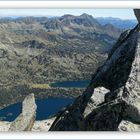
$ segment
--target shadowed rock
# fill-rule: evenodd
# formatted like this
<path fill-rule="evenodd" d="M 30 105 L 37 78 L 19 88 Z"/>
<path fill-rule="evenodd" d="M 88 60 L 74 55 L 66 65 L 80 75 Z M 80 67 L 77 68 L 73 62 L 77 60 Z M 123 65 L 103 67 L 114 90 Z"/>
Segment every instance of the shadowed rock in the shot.
<path fill-rule="evenodd" d="M 138 9 L 134 9 L 134 12 L 136 17 L 138 21 L 139 23 L 140 21 L 140 10 Z"/>
<path fill-rule="evenodd" d="M 49 131 L 73 131 L 77 130 L 82 131 L 113 131 L 120 130 L 120 127 L 123 120 L 129 120 L 129 122 L 136 125 L 140 125 L 140 66 L 140 25 L 138 24 L 134 29 L 124 32 L 120 37 L 117 42 L 114 46 L 109 55 L 105 63 L 100 67 L 97 70 L 93 76 L 90 84 L 87 88 L 83 95 L 76 99 L 74 103 L 63 111 L 57 115 L 57 117 Z M 134 11 L 139 22 L 140 20 L 140 10 L 134 10 Z M 102 90 L 98 87 L 101 87 L 106 90 Z M 97 89 L 101 91 L 97 93 Z"/>

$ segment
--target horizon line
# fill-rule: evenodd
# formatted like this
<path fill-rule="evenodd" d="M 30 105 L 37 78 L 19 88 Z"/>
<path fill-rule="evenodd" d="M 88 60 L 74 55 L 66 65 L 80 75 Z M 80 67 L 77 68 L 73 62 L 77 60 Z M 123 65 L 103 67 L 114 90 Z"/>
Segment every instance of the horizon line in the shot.
<path fill-rule="evenodd" d="M 45 15 L 47 16 L 43 15 L 0 15 L 0 19 L 5 18 L 13 18 L 14 19 L 22 17 L 24 18 L 27 17 L 43 17 L 50 18 L 57 17 L 61 17 L 65 15 L 79 16 L 83 15 L 82 14 L 78 15 L 70 14 L 64 14 L 60 16 L 56 15 Z M 93 18 L 111 18 L 125 20 L 136 20 L 137 22 L 137 19 L 133 18 L 124 18 L 112 16 L 95 16 L 91 15 Z M 91 14 L 87 14 L 89 15 Z"/>

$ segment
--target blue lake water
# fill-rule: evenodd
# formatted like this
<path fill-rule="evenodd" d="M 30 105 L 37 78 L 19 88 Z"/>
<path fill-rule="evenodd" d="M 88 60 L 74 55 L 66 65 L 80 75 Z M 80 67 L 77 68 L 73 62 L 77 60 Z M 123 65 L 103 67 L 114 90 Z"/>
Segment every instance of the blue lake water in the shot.
<path fill-rule="evenodd" d="M 63 98 L 50 98 L 46 99 L 36 100 L 37 108 L 37 113 L 36 120 L 41 120 L 46 119 L 50 116 L 54 115 L 55 114 L 59 111 L 64 107 L 69 104 L 71 104 L 74 100 L 75 99 Z M 11 105 L 1 110 L 0 111 L 0 119 L 2 119 L 4 121 L 11 121 L 15 120 L 17 116 L 21 113 L 22 104 L 21 103 L 17 103 L 12 105 Z M 84 80 L 82 81 L 68 81 L 56 82 L 51 85 L 53 87 L 57 87 L 72 88 L 70 87 L 77 88 L 86 88 L 88 85 L 90 81 L 88 80 Z"/>
<path fill-rule="evenodd" d="M 50 98 L 46 99 L 36 100 L 37 108 L 36 120 L 40 120 L 47 119 L 48 117 L 53 115 L 59 111 L 64 107 L 67 105 L 71 104 L 74 100 L 75 99 L 63 98 Z M 17 103 L 12 105 L 11 105 L 1 110 L 0 111 L 0 118 L 4 121 L 14 121 L 16 118 L 21 112 L 22 105 L 21 103 Z"/>
<path fill-rule="evenodd" d="M 72 88 L 70 87 L 79 88 L 86 88 L 88 85 L 90 81 L 91 80 L 84 80 L 82 81 L 68 81 L 56 82 L 51 84 L 52 87 L 59 87 Z"/>

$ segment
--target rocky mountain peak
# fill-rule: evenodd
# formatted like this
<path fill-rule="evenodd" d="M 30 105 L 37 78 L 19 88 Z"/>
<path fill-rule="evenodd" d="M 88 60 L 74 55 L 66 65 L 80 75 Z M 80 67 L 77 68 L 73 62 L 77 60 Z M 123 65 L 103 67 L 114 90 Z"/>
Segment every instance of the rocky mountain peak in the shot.
<path fill-rule="evenodd" d="M 97 70 L 93 75 L 92 79 L 89 85 L 83 94 L 83 95 L 76 99 L 75 102 L 57 115 L 57 118 L 50 129 L 52 131 L 73 131 L 77 130 L 90 131 L 112 131 L 116 130 L 123 131 L 140 131 L 140 93 L 140 66 L 139 68 L 140 62 L 140 37 L 139 26 L 137 26 L 130 31 L 127 31 L 122 34 L 113 48 L 108 58 L 104 64 L 100 67 Z M 139 20 L 139 10 L 134 10 L 138 20 Z"/>
<path fill-rule="evenodd" d="M 69 18 L 71 18 L 69 19 L 76 17 L 70 14 L 66 14 L 64 15 L 59 19 Z"/>
<path fill-rule="evenodd" d="M 71 24 L 76 25 L 91 26 L 99 24 L 93 17 L 87 14 L 83 14 L 79 16 L 69 15 L 71 14 L 67 14 L 63 16 L 58 18 L 52 18 L 46 21 L 45 26 L 47 29 L 60 29 L 64 27 L 70 26 Z"/>
<path fill-rule="evenodd" d="M 140 24 L 140 9 L 134 9 L 134 12 L 137 19 Z"/>
<path fill-rule="evenodd" d="M 81 14 L 79 17 L 86 18 L 93 18 L 93 16 L 86 13 Z"/>

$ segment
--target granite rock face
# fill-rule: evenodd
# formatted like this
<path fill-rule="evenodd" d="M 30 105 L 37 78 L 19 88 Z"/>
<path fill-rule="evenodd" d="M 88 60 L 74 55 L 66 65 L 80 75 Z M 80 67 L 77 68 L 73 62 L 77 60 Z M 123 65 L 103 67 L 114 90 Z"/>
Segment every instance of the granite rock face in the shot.
<path fill-rule="evenodd" d="M 135 124 L 129 121 L 124 120 L 123 119 L 119 125 L 118 130 L 121 131 L 135 132 L 136 132 L 140 131 L 140 124 Z"/>
<path fill-rule="evenodd" d="M 139 23 L 140 21 L 140 14 L 139 9 L 134 9 L 134 12 L 136 17 L 138 21 Z"/>
<path fill-rule="evenodd" d="M 122 131 L 124 129 L 124 131 L 139 130 L 140 120 L 140 60 L 140 23 L 133 29 L 123 32 L 120 37 L 112 49 L 105 63 L 100 67 L 97 70 L 93 76 L 91 82 L 83 94 L 83 95 L 76 99 L 74 103 L 63 111 L 58 114 L 56 119 L 49 131 L 118 131 Z M 139 22 L 140 22 L 140 9 L 133 10 L 137 18 Z M 129 122 L 129 129 L 124 127 L 124 122 Z"/>
<path fill-rule="evenodd" d="M 35 101 L 34 94 L 31 94 L 27 96 L 24 100 L 22 104 L 22 113 L 18 116 L 14 122 L 12 122 L 11 127 L 10 125 L 9 131 L 28 131 L 32 130 L 33 125 L 36 117 L 36 111 L 37 105 L 36 107 Z"/>

